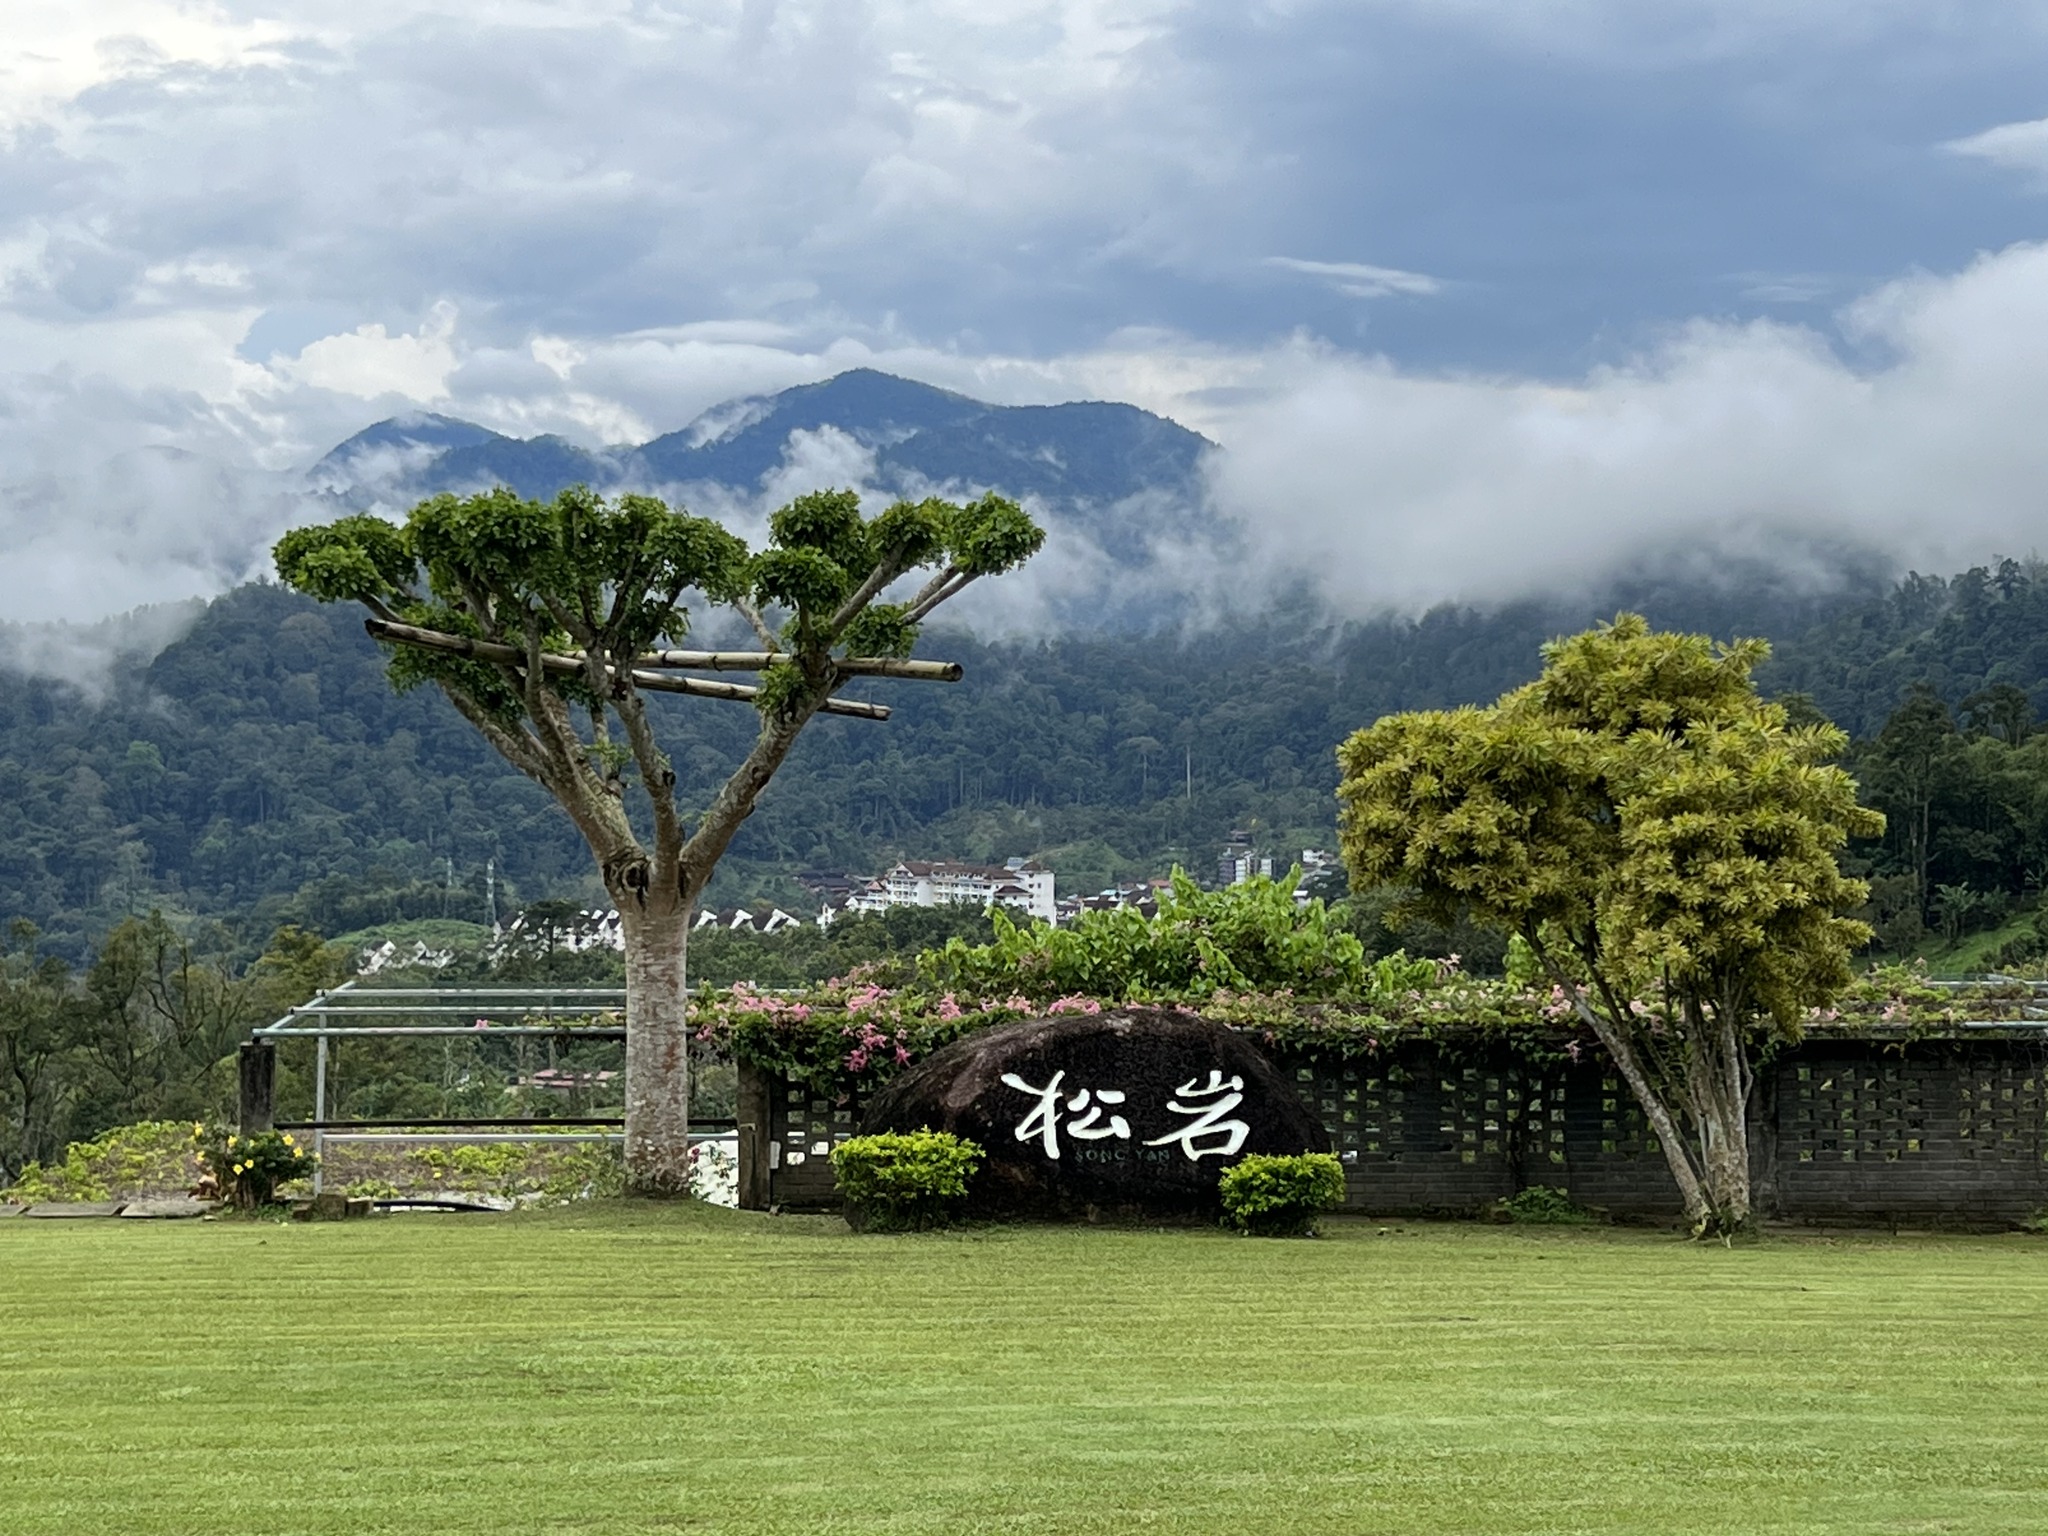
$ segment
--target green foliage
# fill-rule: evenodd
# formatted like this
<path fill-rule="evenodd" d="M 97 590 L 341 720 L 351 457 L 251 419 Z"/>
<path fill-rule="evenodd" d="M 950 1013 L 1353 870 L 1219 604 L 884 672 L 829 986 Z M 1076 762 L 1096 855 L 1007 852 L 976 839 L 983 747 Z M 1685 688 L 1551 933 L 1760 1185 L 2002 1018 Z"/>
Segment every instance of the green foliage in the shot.
<path fill-rule="evenodd" d="M 968 1182 L 985 1157 L 976 1143 L 945 1132 L 923 1131 L 853 1137 L 837 1145 L 830 1158 L 850 1222 L 858 1229 L 872 1231 L 921 1230 L 949 1224 L 968 1193 Z"/>
<path fill-rule="evenodd" d="M 1506 696 L 1493 708 L 1389 717 L 1345 743 L 1341 795 L 1345 852 L 1361 879 L 1400 881 L 1420 908 L 1442 919 L 1468 907 L 1539 948 L 1546 932 L 1597 945 L 1602 976 L 1627 997 L 1660 987 L 1711 997 L 1736 977 L 1757 1008 L 1790 1028 L 1805 1008 L 1826 1004 L 1848 981 L 1848 955 L 1869 938 L 1865 926 L 1840 914 L 1860 905 L 1868 889 L 1841 874 L 1835 858 L 1850 838 L 1882 831 L 1882 818 L 1856 805 L 1854 781 L 1829 762 L 1847 743 L 1832 727 L 1790 727 L 1782 707 L 1758 700 L 1748 678 L 1764 649 L 1748 642 L 1717 653 L 1704 638 L 1652 634 L 1642 619 L 1626 614 L 1612 626 L 1550 647 L 1544 679 Z"/>
<path fill-rule="evenodd" d="M 239 964 L 283 921 L 332 935 L 417 916 L 485 922 L 484 862 L 494 859 L 500 914 L 542 895 L 594 901 L 583 843 L 540 788 L 503 764 L 435 691 L 394 696 L 357 615 L 270 585 L 239 588 L 204 608 L 189 635 L 89 700 L 50 679 L 10 677 L 0 707 L 0 913 L 34 917 L 46 950 L 80 966 L 108 927 L 155 904 L 230 922 Z M 817 721 L 733 843 L 707 901 L 771 900 L 798 912 L 794 870 L 873 871 L 896 853 L 999 861 L 1011 853 L 1045 854 L 1068 892 L 1161 872 L 1177 859 L 1200 873 L 1210 846 L 1255 821 L 1275 849 L 1331 845 L 1336 746 L 1358 723 L 1395 711 L 1490 699 L 1533 674 L 1537 644 L 1621 606 L 1617 598 L 1320 627 L 1288 616 L 1187 637 L 1087 633 L 998 645 L 949 634 L 944 654 L 968 666 L 966 688 L 866 684 L 861 691 L 898 706 L 892 724 Z M 1942 760 L 1929 807 L 1930 882 L 2003 893 L 2017 910 L 2048 868 L 2048 737 L 2001 723 L 1963 702 L 2004 682 L 2048 699 L 2039 637 L 2048 623 L 2048 570 L 2028 565 L 1814 599 L 1738 584 L 1634 594 L 1662 625 L 1770 635 L 1775 654 L 1757 674 L 1767 692 L 1798 687 L 1863 741 L 1844 761 L 1891 823 L 1882 841 L 1855 844 L 1887 952 L 1936 956 L 1939 939 L 1906 874 L 1912 803 L 1863 754 L 1915 679 L 1937 681 L 1962 752 Z M 749 747 L 756 719 L 743 708 L 654 699 L 649 708 L 687 783 L 731 772 Z M 1377 909 L 1355 926 L 1369 953 L 1460 954 L 1468 971 L 1498 964 L 1470 926 L 1379 925 Z M 1284 742 L 1297 767 L 1276 774 L 1266 760 Z M 1192 748 L 1192 796 L 1183 793 L 1184 749 Z"/>
<path fill-rule="evenodd" d="M 14 1203 L 93 1201 L 182 1192 L 196 1186 L 209 1170 L 195 1137 L 196 1126 L 186 1121 L 152 1121 L 119 1127 L 90 1140 L 70 1143 L 60 1164 L 49 1168 L 31 1161 L 3 1197 Z"/>
<path fill-rule="evenodd" d="M 624 1183 L 623 1162 L 616 1149 L 605 1144 L 575 1143 L 556 1147 L 538 1139 L 530 1143 L 425 1145 L 406 1150 L 406 1162 L 417 1171 L 413 1188 L 422 1176 L 433 1188 L 465 1192 L 489 1193 L 509 1198 L 538 1197 L 539 1203 L 558 1203 L 573 1199 L 622 1194 Z"/>
<path fill-rule="evenodd" d="M 1510 984 L 1523 987 L 1536 986 L 1544 977 L 1542 965 L 1532 945 L 1518 933 L 1509 937 L 1504 966 L 1505 975 Z"/>
<path fill-rule="evenodd" d="M 487 1196 L 511 1200 L 523 1206 L 556 1206 L 594 1198 L 611 1198 L 624 1192 L 624 1164 L 617 1146 L 536 1138 L 522 1143 L 419 1145 L 389 1144 L 336 1146 L 328 1159 L 328 1185 L 340 1183 L 347 1195 L 375 1199 Z"/>
<path fill-rule="evenodd" d="M 983 993 L 1012 989 L 1040 1001 L 1069 994 L 1119 1001 L 1205 997 L 1218 991 L 1293 990 L 1305 996 L 1327 996 L 1358 988 L 1365 978 L 1363 950 L 1356 937 L 1340 929 L 1319 900 L 1298 907 L 1292 895 L 1299 871 L 1285 882 L 1261 877 L 1216 892 L 1204 891 L 1177 868 L 1170 887 L 1159 892 L 1157 915 L 1149 919 L 1133 908 L 1086 912 L 1065 927 L 1037 922 L 1021 929 L 999 910 L 991 916 L 996 935 L 990 944 L 972 947 L 957 939 L 919 963 L 926 984 Z"/>
<path fill-rule="evenodd" d="M 1679 1136 L 1664 1140 L 1695 1220 L 1746 1222 L 1749 1193 L 1741 1127 L 1752 1038 L 1768 1028 L 1787 1036 L 1850 984 L 1849 956 L 1870 939 L 1870 929 L 1852 916 L 1869 887 L 1844 875 L 1837 860 L 1851 838 L 1880 834 L 1884 818 L 1858 804 L 1855 781 L 1832 763 L 1848 743 L 1831 725 L 1793 725 L 1784 706 L 1759 699 L 1750 674 L 1768 651 L 1759 641 L 1716 647 L 1704 637 L 1654 633 L 1639 615 L 1622 615 L 1611 625 L 1546 646 L 1543 675 L 1487 708 L 1391 716 L 1356 734 L 1341 748 L 1341 841 L 1356 882 L 1402 884 L 1417 909 L 1442 922 L 1466 911 L 1524 942 L 1629 1075 L 1653 1120 L 1675 1113 L 1691 1122 L 1714 1157 L 1699 1167 Z"/>
<path fill-rule="evenodd" d="M 250 1211 L 274 1203 L 280 1187 L 312 1176 L 318 1161 L 291 1133 L 270 1131 L 246 1136 L 220 1128 L 196 1124 L 190 1127 L 191 1139 L 214 1176 L 216 1187 L 229 1197 L 236 1208 Z"/>
<path fill-rule="evenodd" d="M 1218 1181 L 1226 1227 L 1254 1236 L 1303 1237 L 1316 1235 L 1319 1215 L 1342 1204 L 1346 1187 L 1340 1161 L 1331 1154 L 1316 1153 L 1292 1156 L 1252 1154 L 1224 1171 Z"/>
<path fill-rule="evenodd" d="M 340 978 L 341 952 L 294 926 L 280 928 L 262 954 L 238 966 L 231 936 L 210 924 L 176 922 L 154 910 L 116 924 L 83 974 L 40 950 L 41 938 L 31 925 L 16 924 L 10 946 L 0 950 L 0 1173 L 18 1171 L 30 1160 L 48 1165 L 68 1143 L 134 1121 L 202 1118 L 226 1112 L 233 1089 L 233 1051 L 251 1024 L 272 1018 Z"/>
<path fill-rule="evenodd" d="M 1515 1223 L 1555 1225 L 1588 1224 L 1596 1219 L 1593 1214 L 1577 1204 L 1565 1189 L 1541 1185 L 1532 1185 L 1498 1202 L 1497 1210 L 1507 1219 Z"/>
<path fill-rule="evenodd" d="M 1465 970 L 1483 974 L 1498 974 L 1503 970 L 1508 937 L 1474 920 L 1467 912 L 1448 925 L 1439 924 L 1403 906 L 1404 892 L 1395 885 L 1381 885 L 1355 891 L 1332 904 L 1332 917 L 1359 937 L 1369 960 L 1398 951 L 1413 956 L 1453 961 Z"/>
<path fill-rule="evenodd" d="M 1044 534 L 1015 503 L 993 495 L 959 508 L 938 500 L 896 504 L 872 520 L 864 519 L 853 491 L 821 491 L 800 496 L 770 517 L 770 546 L 756 552 L 713 520 L 673 510 L 653 497 L 629 494 L 608 499 L 578 485 L 541 504 L 503 487 L 470 496 L 440 495 L 416 505 L 401 526 L 363 515 L 289 532 L 274 548 L 277 571 L 286 584 L 323 602 L 352 600 L 422 627 L 527 649 L 599 651 L 615 669 L 662 639 L 680 643 L 691 625 L 681 598 L 696 590 L 722 605 L 747 600 L 788 613 L 787 638 L 802 667 L 769 676 L 760 705 L 771 719 L 787 713 L 799 692 L 818 692 L 826 649 L 849 640 L 877 642 L 885 654 L 907 654 L 918 627 L 903 607 L 871 609 L 843 618 L 836 612 L 871 578 L 876 586 L 942 557 L 967 578 L 997 574 L 1024 562 L 1042 545 Z M 400 647 L 389 672 L 401 690 L 430 680 L 448 687 L 505 726 L 517 725 L 530 705 L 511 666 L 448 653 Z M 562 696 L 601 710 L 610 701 L 580 674 L 559 674 L 546 685 Z"/>

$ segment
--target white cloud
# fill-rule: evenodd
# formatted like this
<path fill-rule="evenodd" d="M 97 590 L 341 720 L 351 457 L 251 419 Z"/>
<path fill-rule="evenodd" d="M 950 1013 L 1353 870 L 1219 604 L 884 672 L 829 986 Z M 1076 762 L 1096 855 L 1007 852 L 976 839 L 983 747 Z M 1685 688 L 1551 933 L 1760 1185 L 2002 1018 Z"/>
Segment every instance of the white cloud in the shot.
<path fill-rule="evenodd" d="M 577 429 L 586 441 L 633 439 L 680 426 L 709 405 L 870 365 L 999 402 L 1123 398 L 1173 416 L 1225 445 L 1212 466 L 1216 505 L 1241 522 L 1268 578 L 1310 575 L 1342 607 L 1421 606 L 1452 596 L 1488 601 L 1591 583 L 1665 550 L 1773 552 L 1820 540 L 1853 544 L 1932 570 L 2039 546 L 2048 448 L 2048 246 L 2021 245 L 1948 276 L 1918 276 L 1882 286 L 1842 312 L 1842 328 L 1876 364 L 1852 365 L 1810 328 L 1697 321 L 1635 360 L 1568 381 L 1416 373 L 1300 335 L 1261 349 L 1234 349 L 1162 332 L 1131 331 L 1090 350 L 1047 359 L 968 353 L 891 336 L 823 336 L 711 326 L 665 335 L 532 339 L 518 347 L 472 346 L 452 315 L 424 331 L 453 363 L 420 373 L 416 389 L 445 388 L 447 413 L 526 432 Z M 87 380 L 15 393 L 0 414 L 0 458 L 26 466 L 0 507 L 0 554 L 11 577 L 2 618 L 94 617 L 153 598 L 211 591 L 249 571 L 296 506 L 256 452 L 267 434 L 327 425 L 306 456 L 364 423 L 365 403 L 304 377 L 307 350 L 211 402 L 190 391 L 130 392 Z M 802 488 L 873 480 L 868 450 L 830 431 L 798 436 L 779 475 L 719 506 L 749 525 Z M 1067 585 L 1085 588 L 1100 553 L 1071 542 Z M 1047 612 L 1058 581 L 1019 591 L 1020 612 Z M 126 445 L 164 443 L 156 457 L 121 457 Z M 1191 581 L 1214 569 L 1202 557 L 1182 574 Z"/>
<path fill-rule="evenodd" d="M 10 0 L 5 40 L 0 42 L 0 136 L 47 117 L 90 89 L 186 64 L 215 69 L 275 60 L 274 47 L 295 30 L 273 19 L 235 20 L 226 6 L 215 4 L 166 4 L 159 0 L 95 0 L 88 6 L 69 0 Z"/>
<path fill-rule="evenodd" d="M 1932 570 L 2041 547 L 2048 445 L 2048 246 L 2024 245 L 1982 259 L 1954 277 L 1917 277 L 1881 287 L 1844 315 L 1852 334 L 1890 360 L 1866 371 L 1848 365 L 1812 330 L 1776 324 L 1691 324 L 1651 354 L 1566 385 L 1512 378 L 1424 377 L 1303 342 L 1265 359 L 1266 380 L 1218 426 L 1229 451 L 1214 462 L 1214 489 L 1282 568 L 1310 574 L 1344 607 L 1420 606 L 1451 596 L 1495 600 L 1582 586 L 1673 548 L 1770 554 L 1825 540 L 1856 545 Z"/>
<path fill-rule="evenodd" d="M 2001 125 L 1974 135 L 1950 141 L 1945 147 L 1957 154 L 1982 159 L 2002 168 L 2030 173 L 2037 177 L 2048 178 L 2048 118 Z"/>
<path fill-rule="evenodd" d="M 1336 290 L 1350 297 L 1372 299 L 1394 295 L 1413 296 L 1432 296 L 1441 292 L 1444 285 L 1439 279 L 1423 274 L 1363 263 L 1317 261 L 1283 256 L 1265 257 L 1266 265 L 1329 280 Z"/>
<path fill-rule="evenodd" d="M 1156 408 L 1229 445 L 1216 485 L 1280 568 L 1312 568 L 1358 604 L 1516 592 L 1608 566 L 1655 542 L 1839 532 L 1932 565 L 2030 545 L 2045 381 L 2042 256 L 2022 246 L 1956 274 L 1889 285 L 1845 317 L 1876 366 L 1846 365 L 1820 335 L 1787 326 L 1697 323 L 1631 364 L 1565 380 L 1455 375 L 1363 357 L 1286 329 L 1340 295 L 1438 301 L 1372 310 L 1371 319 L 1449 315 L 1489 286 L 1436 276 L 1444 243 L 1345 209 L 1377 176 L 1434 169 L 1398 118 L 1344 117 L 1356 101 L 1437 91 L 1466 136 L 1510 131 L 1556 105 L 1532 96 L 1507 117 L 1387 72 L 1422 57 L 1622 71 L 1682 70 L 1744 56 L 1855 73 L 1872 38 L 1977 31 L 1998 51 L 2033 47 L 2048 12 L 1999 0 L 1972 13 L 1893 0 L 1689 0 L 1659 8 L 1613 0 L 1271 0 L 1252 8 L 1174 0 L 592 0 L 318 0 L 261 9 L 250 0 L 16 0 L 0 54 L 0 618 L 99 613 L 233 581 L 295 509 L 282 478 L 373 419 L 422 405 L 521 436 L 553 431 L 589 445 L 644 440 L 722 403 L 868 365 L 1012 404 L 1109 397 Z M 1828 251 L 1761 249 L 1724 260 L 1749 302 L 1803 302 L 1858 286 Z M 2048 138 L 2037 121 L 1956 140 L 1957 153 L 2048 176 Z M 1769 119 L 1794 88 L 1732 74 L 1713 83 Z M 1386 17 L 1451 46 L 1381 56 Z M 797 455 L 814 473 L 856 473 L 817 443 Z M 1429 271 L 1269 252 L 1386 255 Z M 1651 155 L 1660 194 L 1680 162 Z M 1636 120 L 1599 118 L 1618 143 Z"/>
<path fill-rule="evenodd" d="M 310 343 L 278 371 L 296 382 L 369 401 L 394 395 L 421 404 L 444 400 L 448 395 L 448 379 L 458 363 L 452 341 L 457 317 L 453 305 L 440 304 L 417 332 L 388 335 L 382 323 L 372 323 Z"/>

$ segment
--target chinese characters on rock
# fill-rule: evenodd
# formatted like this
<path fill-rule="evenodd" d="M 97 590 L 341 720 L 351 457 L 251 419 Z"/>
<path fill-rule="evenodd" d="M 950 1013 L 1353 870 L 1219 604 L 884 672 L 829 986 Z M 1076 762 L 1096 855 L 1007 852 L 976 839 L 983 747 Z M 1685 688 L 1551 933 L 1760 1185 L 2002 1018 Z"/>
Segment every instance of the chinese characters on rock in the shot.
<path fill-rule="evenodd" d="M 1076 1141 L 1131 1140 L 1131 1127 L 1124 1115 L 1108 1111 L 1127 1102 L 1125 1090 L 1080 1087 L 1065 1099 L 1064 1112 L 1073 1118 L 1060 1125 L 1066 1071 L 1060 1070 L 1042 1087 L 1031 1084 L 1016 1073 L 1004 1073 L 1000 1081 L 1036 1101 L 1014 1130 L 1018 1142 L 1040 1141 L 1049 1160 L 1061 1159 L 1060 1131 Z M 1185 1121 L 1165 1135 L 1142 1142 L 1149 1148 L 1178 1144 L 1189 1162 L 1207 1156 L 1230 1157 L 1242 1147 L 1250 1131 L 1245 1121 L 1225 1117 L 1243 1101 L 1243 1078 L 1211 1069 L 1206 1084 L 1194 1078 L 1178 1087 L 1165 1108 Z"/>

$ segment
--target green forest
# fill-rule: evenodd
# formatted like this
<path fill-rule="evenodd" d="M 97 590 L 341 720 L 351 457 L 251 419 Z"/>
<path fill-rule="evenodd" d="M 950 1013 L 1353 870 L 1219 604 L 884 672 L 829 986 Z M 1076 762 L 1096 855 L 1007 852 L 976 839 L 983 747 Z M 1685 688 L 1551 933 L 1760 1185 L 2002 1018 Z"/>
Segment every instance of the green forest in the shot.
<path fill-rule="evenodd" d="M 1951 578 L 1865 584 L 1826 596 L 1665 588 L 1588 601 L 1354 623 L 1277 619 L 1196 635 L 1088 636 L 1006 645 L 936 634 L 925 650 L 966 664 L 961 685 L 871 688 L 897 709 L 891 721 L 825 720 L 812 728 L 734 845 L 712 899 L 812 910 L 800 872 L 872 872 L 894 857 L 1045 858 L 1068 892 L 1182 865 L 1204 876 L 1225 837 L 1246 830 L 1280 858 L 1334 842 L 1335 745 L 1387 711 L 1489 700 L 1536 672 L 1541 643 L 1631 605 L 1666 627 L 1769 635 L 1777 648 L 1760 681 L 1797 713 L 1835 718 L 1854 736 L 1847 763 L 1889 827 L 1847 861 L 1872 883 L 1873 958 L 1926 956 L 1939 970 L 2034 966 L 2048 958 L 2048 733 L 2034 719 L 2048 692 L 2048 567 L 2009 561 Z M 255 584 L 220 597 L 177 644 L 117 669 L 101 693 L 19 676 L 0 694 L 0 918 L 1 1171 L 107 1126 L 217 1110 L 234 1040 L 350 969 L 359 943 L 386 934 L 453 950 L 441 980 L 617 983 L 619 957 L 576 943 L 595 890 L 584 851 L 551 800 L 499 762 L 436 694 L 395 695 L 354 615 Z M 776 935 L 706 933 L 692 944 L 692 977 L 707 984 L 799 985 L 989 932 L 979 912 L 907 910 Z M 1318 886 L 1368 955 L 1460 953 L 1468 971 L 1499 967 L 1498 936 L 1394 922 L 1387 890 L 1350 893 L 1328 872 Z M 741 753 L 754 721 L 745 707 L 693 699 L 661 716 L 667 746 L 687 782 L 708 791 Z M 487 919 L 525 914 L 517 940 L 486 954 Z"/>
<path fill-rule="evenodd" d="M 1760 681 L 1842 724 L 1855 738 L 1850 764 L 1892 824 L 1883 843 L 1855 851 L 1876 886 L 1874 921 L 1897 952 L 2011 926 L 2048 881 L 2048 738 L 2033 735 L 2034 712 L 2048 697 L 2048 567 L 2006 561 L 1945 580 L 1917 576 L 1820 595 L 1665 584 L 1564 604 L 1439 609 L 1419 618 L 1337 623 L 1311 609 L 1199 634 L 1087 635 L 1017 644 L 935 633 L 922 649 L 966 664 L 957 686 L 869 684 L 896 711 L 892 720 L 816 722 L 735 842 L 711 895 L 718 904 L 771 901 L 808 916 L 817 904 L 795 883 L 799 872 L 869 873 L 896 857 L 1043 858 L 1069 893 L 1184 866 L 1206 875 L 1224 838 L 1243 829 L 1286 862 L 1333 839 L 1334 746 L 1350 731 L 1391 710 L 1485 701 L 1534 674 L 1541 642 L 1632 606 L 1665 627 L 1768 636 L 1777 648 Z M 221 925 L 247 960 L 287 923 L 331 938 L 413 920 L 484 922 L 539 900 L 594 901 L 595 887 L 582 846 L 545 794 L 502 764 L 436 694 L 394 695 L 354 613 L 253 584 L 215 600 L 188 634 L 154 658 L 120 667 L 97 696 L 60 681 L 12 676 L 0 697 L 0 915 L 34 923 L 42 950 L 82 965 L 116 923 L 154 911 Z M 685 784 L 708 792 L 742 753 L 754 721 L 744 706 L 694 699 L 664 710 L 661 727 Z"/>

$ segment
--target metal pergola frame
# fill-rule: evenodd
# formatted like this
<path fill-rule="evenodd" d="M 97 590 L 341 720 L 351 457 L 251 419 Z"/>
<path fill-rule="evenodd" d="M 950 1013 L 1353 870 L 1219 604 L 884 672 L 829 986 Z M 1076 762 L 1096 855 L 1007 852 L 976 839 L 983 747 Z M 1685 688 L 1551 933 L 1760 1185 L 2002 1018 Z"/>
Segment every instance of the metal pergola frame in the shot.
<path fill-rule="evenodd" d="M 624 1141 L 622 1117 L 582 1117 L 561 1119 L 412 1117 L 401 1120 L 328 1120 L 327 1083 L 330 1041 L 340 1038 L 458 1038 L 545 1037 L 567 1040 L 626 1040 L 625 1025 L 572 1026 L 523 1021 L 625 1010 L 624 988 L 543 986 L 529 987 L 365 987 L 353 978 L 293 1008 L 271 1024 L 253 1030 L 248 1045 L 272 1052 L 276 1041 L 303 1038 L 315 1040 L 314 1105 L 311 1121 L 275 1122 L 266 1128 L 310 1131 L 314 1138 L 314 1191 L 320 1193 L 326 1142 L 417 1141 L 491 1143 L 537 1141 Z M 379 1018 L 457 1015 L 476 1021 L 469 1024 L 398 1025 L 373 1022 Z M 705 1120 L 695 1124 L 716 1129 L 690 1132 L 692 1142 L 717 1139 L 735 1129 L 735 1121 Z M 243 1127 L 252 1130 L 245 1075 Z M 500 1017 L 522 1022 L 497 1023 Z"/>

